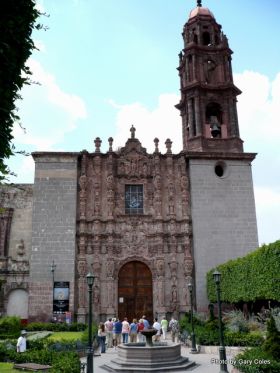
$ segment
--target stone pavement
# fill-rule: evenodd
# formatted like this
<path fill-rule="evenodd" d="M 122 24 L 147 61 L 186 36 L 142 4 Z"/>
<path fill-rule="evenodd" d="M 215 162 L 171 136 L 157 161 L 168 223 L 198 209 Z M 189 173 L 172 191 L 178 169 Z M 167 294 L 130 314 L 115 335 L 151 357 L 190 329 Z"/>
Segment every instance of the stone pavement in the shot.
<path fill-rule="evenodd" d="M 201 353 L 195 354 L 189 354 L 190 349 L 182 344 L 181 351 L 182 356 L 188 357 L 190 361 L 194 361 L 198 364 L 192 368 L 187 370 L 193 373 L 219 373 L 220 367 L 218 363 L 215 363 L 215 359 L 219 360 L 218 354 Z M 100 356 L 94 356 L 94 373 L 106 373 L 106 371 L 100 367 L 109 362 L 113 359 L 117 357 L 117 349 L 111 348 L 106 350 L 106 353 L 100 354 Z M 231 365 L 228 365 L 228 372 L 232 372 L 233 368 Z M 86 363 L 86 358 L 82 358 L 81 361 Z M 229 360 L 233 357 L 227 355 L 227 359 Z M 168 340 L 171 344 L 171 341 L 168 337 Z"/>

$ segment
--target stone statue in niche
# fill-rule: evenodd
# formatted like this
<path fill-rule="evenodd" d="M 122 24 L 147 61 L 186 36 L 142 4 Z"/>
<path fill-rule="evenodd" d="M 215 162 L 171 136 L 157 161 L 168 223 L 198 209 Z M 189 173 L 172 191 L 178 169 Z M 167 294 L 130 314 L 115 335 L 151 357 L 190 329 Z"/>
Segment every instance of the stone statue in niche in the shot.
<path fill-rule="evenodd" d="M 175 285 L 172 286 L 171 295 L 171 300 L 173 304 L 176 304 L 178 302 L 178 298 L 177 289 Z"/>
<path fill-rule="evenodd" d="M 96 306 L 97 305 L 100 303 L 100 293 L 99 286 L 97 285 L 95 285 L 93 289 L 93 302 Z"/>
<path fill-rule="evenodd" d="M 212 83 L 214 80 L 215 82 L 215 69 L 217 68 L 217 64 L 213 59 L 209 59 L 209 58 L 205 61 L 204 65 L 205 79 L 206 83 Z"/>
<path fill-rule="evenodd" d="M 86 175 L 81 175 L 79 179 L 79 183 L 81 190 L 82 193 L 83 191 L 83 195 L 86 189 L 86 185 L 87 179 Z"/>
<path fill-rule="evenodd" d="M 177 276 L 178 263 L 177 262 L 174 257 L 173 257 L 171 261 L 170 263 L 169 261 L 169 264 L 171 276 L 172 277 L 176 278 Z"/>
<path fill-rule="evenodd" d="M 160 307 L 164 305 L 164 286 L 163 281 L 159 281 L 158 284 L 158 304 Z"/>
<path fill-rule="evenodd" d="M 78 272 L 80 277 L 84 277 L 86 273 L 86 264 L 85 260 L 81 260 L 80 262 L 79 260 L 78 267 Z"/>
<path fill-rule="evenodd" d="M 98 259 L 96 260 L 92 263 L 92 268 L 93 272 L 97 278 L 98 276 L 99 278 L 101 270 L 101 266 L 99 261 Z"/>
<path fill-rule="evenodd" d="M 144 163 L 142 167 L 142 173 L 144 177 L 147 177 L 148 173 L 148 168 L 147 163 Z"/>
<path fill-rule="evenodd" d="M 157 274 L 159 277 L 164 276 L 164 260 L 162 259 L 157 259 L 156 262 L 156 268 Z"/>
<path fill-rule="evenodd" d="M 109 174 L 107 177 L 107 187 L 109 190 L 114 188 L 114 178 L 112 174 Z"/>

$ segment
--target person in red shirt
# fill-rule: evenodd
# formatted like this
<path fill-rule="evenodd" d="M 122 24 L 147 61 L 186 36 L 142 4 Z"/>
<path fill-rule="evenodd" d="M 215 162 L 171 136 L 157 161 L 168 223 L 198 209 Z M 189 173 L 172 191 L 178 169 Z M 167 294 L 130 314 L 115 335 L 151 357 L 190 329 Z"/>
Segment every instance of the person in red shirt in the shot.
<path fill-rule="evenodd" d="M 144 334 L 143 336 L 141 332 L 145 327 L 143 320 L 144 319 L 140 319 L 138 323 L 137 329 L 138 341 L 139 342 L 143 342 L 145 341 Z"/>

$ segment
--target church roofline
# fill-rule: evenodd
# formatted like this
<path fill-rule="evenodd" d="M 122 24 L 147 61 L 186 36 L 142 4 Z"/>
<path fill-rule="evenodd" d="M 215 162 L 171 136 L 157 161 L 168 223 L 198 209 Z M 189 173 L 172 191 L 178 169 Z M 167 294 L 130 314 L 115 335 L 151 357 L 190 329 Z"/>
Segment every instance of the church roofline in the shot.
<path fill-rule="evenodd" d="M 192 159 L 216 159 L 237 160 L 244 160 L 253 161 L 257 155 L 257 153 L 238 153 L 218 152 L 197 152 L 185 151 L 184 154 L 187 158 Z"/>

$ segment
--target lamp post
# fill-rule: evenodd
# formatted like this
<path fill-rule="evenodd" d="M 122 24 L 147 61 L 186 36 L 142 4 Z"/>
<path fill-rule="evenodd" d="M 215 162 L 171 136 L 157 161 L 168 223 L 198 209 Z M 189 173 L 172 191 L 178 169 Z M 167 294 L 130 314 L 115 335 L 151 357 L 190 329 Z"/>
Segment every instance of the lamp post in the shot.
<path fill-rule="evenodd" d="M 191 282 L 190 284 L 189 282 L 188 287 L 190 293 L 191 311 L 191 325 L 192 329 L 191 336 L 192 344 L 191 351 L 189 352 L 193 353 L 197 353 L 198 352 L 196 346 L 196 340 L 194 330 L 193 313 L 193 286 Z"/>
<path fill-rule="evenodd" d="M 52 279 L 53 285 L 54 283 L 54 275 L 56 267 L 54 260 L 53 259 L 51 266 Z"/>
<path fill-rule="evenodd" d="M 89 300 L 88 306 L 89 304 L 88 311 L 89 309 L 88 318 L 88 340 L 87 359 L 87 373 L 92 373 L 94 372 L 93 359 L 93 351 L 92 324 L 92 290 L 94 281 L 94 277 L 92 273 L 88 273 L 86 277 L 87 281 L 88 289 L 88 302 Z"/>
<path fill-rule="evenodd" d="M 216 285 L 217 299 L 218 307 L 218 311 L 219 331 L 220 346 L 219 348 L 220 368 L 220 372 L 228 372 L 227 368 L 226 357 L 226 352 L 224 342 L 223 330 L 222 325 L 221 305 L 220 294 L 220 289 L 221 273 L 217 270 L 215 270 L 213 274 L 213 278 Z"/>
<path fill-rule="evenodd" d="M 55 262 L 54 261 L 53 259 L 50 269 L 52 274 L 52 294 L 53 292 L 52 301 L 52 319 L 55 320 L 54 317 L 54 277 L 56 266 Z"/>

